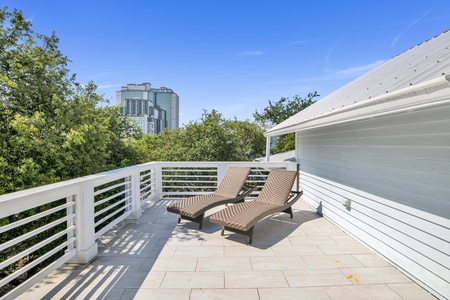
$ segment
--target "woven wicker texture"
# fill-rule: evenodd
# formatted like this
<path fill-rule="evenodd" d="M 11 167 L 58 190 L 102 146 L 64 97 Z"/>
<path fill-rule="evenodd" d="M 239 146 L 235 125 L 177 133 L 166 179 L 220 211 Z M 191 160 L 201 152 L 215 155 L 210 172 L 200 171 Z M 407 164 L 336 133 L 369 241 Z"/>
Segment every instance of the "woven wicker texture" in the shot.
<path fill-rule="evenodd" d="M 284 205 L 288 199 L 292 187 L 297 175 L 297 171 L 279 170 L 271 170 L 269 175 L 256 201 L 258 201 L 270 204 L 280 205 Z"/>
<path fill-rule="evenodd" d="M 250 171 L 250 168 L 238 167 L 228 167 L 227 171 L 223 179 L 214 193 L 215 194 L 229 197 L 233 198 L 237 196 L 244 185 L 247 179 L 248 175 Z"/>
<path fill-rule="evenodd" d="M 295 171 L 277 170 L 272 170 L 269 175 L 260 194 L 256 200 L 236 204 L 228 207 L 210 216 L 210 221 L 214 223 L 244 231 L 246 231 L 255 225 L 261 218 L 274 213 L 282 211 L 288 207 L 286 204 L 293 184 L 296 178 L 297 172 Z"/>
<path fill-rule="evenodd" d="M 180 214 L 190 217 L 196 217 L 202 213 L 206 210 L 217 205 L 224 204 L 230 201 L 227 200 L 234 199 L 229 197 L 213 194 L 208 195 L 203 195 L 191 197 L 186 199 L 191 201 L 185 201 L 188 203 L 183 203 L 184 206 L 180 209 Z"/>
<path fill-rule="evenodd" d="M 215 206 L 231 202 L 236 199 L 238 195 L 245 183 L 251 168 L 237 167 L 229 167 L 223 179 L 214 193 L 206 195 L 200 195 L 187 198 L 176 202 L 168 207 L 168 211 L 180 213 L 182 215 L 190 217 L 196 217 L 203 213 L 206 210 Z"/>
<path fill-rule="evenodd" d="M 210 221 L 224 226 L 235 228 L 239 230 L 246 231 L 254 226 L 254 225 L 262 214 L 266 215 L 274 213 L 280 211 L 280 205 L 273 205 L 255 201 L 246 201 L 248 202 L 239 203 L 228 207 L 210 216 Z"/>

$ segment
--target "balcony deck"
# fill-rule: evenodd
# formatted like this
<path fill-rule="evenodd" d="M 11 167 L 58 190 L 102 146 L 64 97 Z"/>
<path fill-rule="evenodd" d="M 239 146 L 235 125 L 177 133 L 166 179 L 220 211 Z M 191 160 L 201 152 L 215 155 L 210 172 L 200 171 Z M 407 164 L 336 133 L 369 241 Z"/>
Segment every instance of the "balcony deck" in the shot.
<path fill-rule="evenodd" d="M 166 212 L 165 208 L 173 199 L 147 203 L 141 219 L 128 220 L 105 234 L 99 242 L 99 253 L 96 259 L 87 265 L 66 265 L 54 272 L 17 299 L 192 299 L 276 299 L 436 299 L 387 262 L 340 230 L 300 201 L 294 205 L 294 220 L 286 214 L 275 215 L 257 224 L 253 244 L 248 246 L 246 237 L 226 232 L 224 237 L 220 236 L 220 226 L 205 221 L 204 230 L 198 230 L 197 224 L 185 221 L 177 226 L 177 216 Z"/>

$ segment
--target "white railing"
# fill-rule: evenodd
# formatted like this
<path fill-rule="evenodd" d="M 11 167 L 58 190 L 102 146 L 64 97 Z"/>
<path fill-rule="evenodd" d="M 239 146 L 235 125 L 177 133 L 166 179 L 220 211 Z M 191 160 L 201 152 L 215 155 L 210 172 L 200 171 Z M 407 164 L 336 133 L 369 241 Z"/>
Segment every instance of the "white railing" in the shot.
<path fill-rule="evenodd" d="M 127 218 L 136 219 L 142 215 L 141 205 L 144 201 L 160 199 L 164 197 L 179 198 L 191 195 L 212 192 L 222 179 L 228 166 L 248 166 L 252 169 L 246 184 L 262 187 L 270 168 L 296 169 L 298 164 L 286 162 L 270 162 L 266 163 L 248 162 L 152 162 L 31 189 L 0 196 L 0 289 L 16 281 L 22 282 L 0 299 L 13 299 L 53 271 L 65 263 L 87 263 L 97 256 L 98 251 L 96 240 L 115 225 Z M 34 274 L 27 278 L 27 272 Z M 40 272 L 33 272 L 37 267 Z"/>

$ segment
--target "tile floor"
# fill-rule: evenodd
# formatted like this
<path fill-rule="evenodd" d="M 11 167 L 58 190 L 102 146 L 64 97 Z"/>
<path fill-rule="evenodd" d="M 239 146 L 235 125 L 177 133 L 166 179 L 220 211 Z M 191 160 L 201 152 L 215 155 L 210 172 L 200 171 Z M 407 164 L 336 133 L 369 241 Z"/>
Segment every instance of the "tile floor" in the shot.
<path fill-rule="evenodd" d="M 252 245 L 247 244 L 247 238 L 230 232 L 220 237 L 220 226 L 205 221 L 204 230 L 198 230 L 198 225 L 187 221 L 177 224 L 177 216 L 166 212 L 165 208 L 172 200 L 162 200 L 148 204 L 140 220 L 128 220 L 106 234 L 99 242 L 99 255 L 90 265 L 66 265 L 53 273 L 17 299 L 175 299 L 179 300 L 224 299 L 335 299 L 425 299 L 436 299 L 384 260 L 343 232 L 302 203 L 297 202 L 293 220 L 286 214 L 273 215 L 257 224 Z"/>

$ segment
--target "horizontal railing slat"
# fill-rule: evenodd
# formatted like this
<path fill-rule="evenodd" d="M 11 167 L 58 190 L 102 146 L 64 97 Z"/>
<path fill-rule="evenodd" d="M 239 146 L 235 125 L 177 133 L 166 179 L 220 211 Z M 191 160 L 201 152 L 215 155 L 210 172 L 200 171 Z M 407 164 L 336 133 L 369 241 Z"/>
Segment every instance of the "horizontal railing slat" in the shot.
<path fill-rule="evenodd" d="M 74 202 L 69 202 L 71 203 L 66 203 L 62 205 L 53 208 L 45 211 L 26 218 L 20 220 L 13 223 L 8 224 L 1 227 L 0 228 L 0 233 L 2 233 L 18 227 L 43 217 L 51 214 L 58 211 L 69 207 L 74 206 Z"/>
<path fill-rule="evenodd" d="M 46 239 L 19 253 L 0 263 L 0 269 L 4 268 L 14 262 L 35 251 L 51 242 L 64 235 L 65 235 L 71 231 L 74 230 L 75 226 L 72 226 Z"/>
<path fill-rule="evenodd" d="M 64 222 L 68 222 L 66 221 L 74 216 L 66 216 L 64 217 L 59 219 L 55 221 L 40 227 L 32 231 L 26 233 L 18 237 L 4 243 L 0 245 L 0 251 L 2 251 L 17 244 L 27 239 L 45 231 L 51 228 Z"/>
<path fill-rule="evenodd" d="M 68 245 L 73 243 L 75 240 L 75 238 L 72 238 L 67 241 L 54 248 L 50 251 L 45 254 L 32 262 L 28 264 L 12 274 L 0 280 L 0 286 L 2 286 L 23 274 L 24 273 L 31 269 L 51 256 Z"/>
<path fill-rule="evenodd" d="M 50 242 L 67 235 L 67 241 L 59 245 L 50 251 L 43 254 L 27 265 L 15 271 L 9 276 L 0 280 L 0 287 L 28 271 L 65 247 L 65 252 L 54 262 L 50 262 L 48 267 L 44 267 L 40 273 L 31 274 L 31 278 L 7 294 L 8 297 L 27 287 L 36 279 L 42 278 L 55 268 L 72 259 L 76 261 L 86 259 L 86 253 L 97 246 L 95 240 L 114 226 L 129 217 L 138 218 L 141 213 L 141 206 L 149 199 L 154 200 L 164 197 L 178 198 L 211 193 L 216 189 L 224 172 L 228 166 L 239 166 L 252 168 L 246 184 L 255 185 L 260 188 L 267 177 L 268 171 L 272 168 L 286 168 L 295 169 L 295 163 L 289 162 L 271 162 L 267 163 L 251 162 L 152 162 L 97 174 L 27 190 L 4 195 L 0 195 L 0 219 L 24 212 L 32 208 L 64 199 L 70 200 L 64 204 L 0 227 L 0 234 L 16 229 L 27 224 L 65 209 L 65 216 L 12 239 L 0 245 L 0 252 L 60 224 L 67 223 L 67 228 L 49 237 L 45 237 L 18 253 L 13 253 L 0 263 L 0 268 L 6 267 L 39 249 Z M 96 212 L 99 206 L 109 201 L 114 203 Z M 95 222 L 95 218 L 105 213 L 109 210 L 114 210 L 106 216 Z M 121 189 L 116 194 L 108 195 L 114 189 Z M 259 194 L 256 190 L 250 198 Z M 104 199 L 98 200 L 103 195 L 108 196 Z"/>

